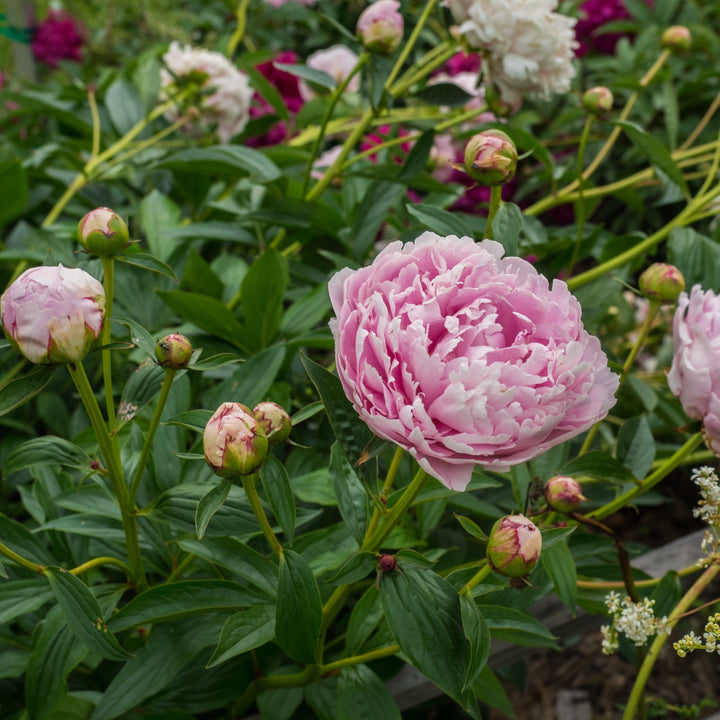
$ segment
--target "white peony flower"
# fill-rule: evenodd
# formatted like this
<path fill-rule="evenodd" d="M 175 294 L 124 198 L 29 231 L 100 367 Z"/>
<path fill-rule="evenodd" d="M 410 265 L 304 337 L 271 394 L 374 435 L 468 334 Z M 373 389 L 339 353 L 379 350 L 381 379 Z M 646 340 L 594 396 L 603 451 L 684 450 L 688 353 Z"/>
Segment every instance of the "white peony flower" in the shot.
<path fill-rule="evenodd" d="M 202 99 L 199 109 L 199 116 L 189 134 L 197 136 L 214 128 L 221 142 L 228 143 L 232 137 L 240 133 L 248 122 L 250 105 L 253 95 L 247 76 L 239 70 L 222 54 L 204 49 L 181 45 L 173 41 L 162 59 L 165 66 L 161 71 L 161 82 L 163 90 L 160 96 L 162 102 L 173 95 L 169 92 L 170 86 L 182 87 L 184 79 L 192 76 L 207 93 Z M 180 117 L 180 110 L 175 107 L 165 113 L 165 117 L 172 122 Z"/>

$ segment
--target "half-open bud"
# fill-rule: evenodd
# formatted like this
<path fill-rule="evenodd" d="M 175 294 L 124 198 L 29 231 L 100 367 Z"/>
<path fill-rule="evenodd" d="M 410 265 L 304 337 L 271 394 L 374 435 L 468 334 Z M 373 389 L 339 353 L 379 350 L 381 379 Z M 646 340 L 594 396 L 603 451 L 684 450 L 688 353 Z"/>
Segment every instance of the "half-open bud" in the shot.
<path fill-rule="evenodd" d="M 91 211 L 84 216 L 78 225 L 77 234 L 79 242 L 88 252 L 102 256 L 108 256 L 117 254 L 129 244 L 129 234 L 127 226 L 121 217 L 110 208 L 100 207 Z"/>
<path fill-rule="evenodd" d="M 474 180 L 483 185 L 491 186 L 504 184 L 511 180 L 515 173 L 518 157 L 516 146 L 507 134 L 499 130 L 489 129 L 474 135 L 468 142 L 465 149 L 464 162 L 466 172 Z"/>
<path fill-rule="evenodd" d="M 490 531 L 487 548 L 487 560 L 491 567 L 497 572 L 508 577 L 515 578 L 524 576 L 531 571 L 539 559 L 542 545 L 542 537 L 538 528 L 525 516 L 518 514 L 503 517 L 496 522 Z"/>
<path fill-rule="evenodd" d="M 261 466 L 267 456 L 268 448 L 268 440 L 262 427 L 248 407 L 236 402 L 225 402 L 215 412 L 206 425 L 203 436 L 204 455 L 209 466 L 219 477 L 236 478 L 251 474 Z"/>
<path fill-rule="evenodd" d="M 257 404 L 253 410 L 253 414 L 262 427 L 267 437 L 269 444 L 272 445 L 283 442 L 289 437 L 292 427 L 292 422 L 288 413 L 279 405 L 269 401 Z"/>
<path fill-rule="evenodd" d="M 597 117 L 602 117 L 608 114 L 612 110 L 614 98 L 610 89 L 604 86 L 597 86 L 587 90 L 583 95 L 582 100 L 582 107 L 589 113 Z"/>
<path fill-rule="evenodd" d="M 382 55 L 390 55 L 396 50 L 402 41 L 404 30 L 404 22 L 403 17 L 399 11 L 400 3 L 396 0 L 376 0 L 363 11 L 358 20 L 356 33 L 363 45 L 368 51 Z"/>
<path fill-rule="evenodd" d="M 155 347 L 155 356 L 160 366 L 167 369 L 181 369 L 187 366 L 192 356 L 193 348 L 188 338 L 178 333 L 172 333 L 158 340 Z"/>
<path fill-rule="evenodd" d="M 680 25 L 667 28 L 662 34 L 661 41 L 663 47 L 676 52 L 683 52 L 689 50 L 692 45 L 692 36 L 688 28 Z"/>
<path fill-rule="evenodd" d="M 587 499 L 582 494 L 582 488 L 579 482 L 572 477 L 564 476 L 555 476 L 546 483 L 544 490 L 544 494 L 549 506 L 554 510 L 564 513 L 569 513 L 575 510 L 579 503 Z"/>
<path fill-rule="evenodd" d="M 679 269 L 672 265 L 664 263 L 653 263 L 641 275 L 639 279 L 639 288 L 649 299 L 658 301 L 662 303 L 675 303 L 685 288 L 685 280 Z"/>

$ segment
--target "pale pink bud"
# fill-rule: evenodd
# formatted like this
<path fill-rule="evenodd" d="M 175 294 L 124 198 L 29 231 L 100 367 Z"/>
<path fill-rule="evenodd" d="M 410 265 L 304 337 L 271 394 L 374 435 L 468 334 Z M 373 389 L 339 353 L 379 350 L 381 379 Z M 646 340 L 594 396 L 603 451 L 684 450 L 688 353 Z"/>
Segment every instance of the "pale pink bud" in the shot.
<path fill-rule="evenodd" d="M 272 445 L 283 442 L 289 437 L 292 427 L 292 422 L 288 413 L 279 405 L 269 401 L 257 404 L 253 410 L 253 414 L 262 427 L 267 437 L 269 444 Z"/>
<path fill-rule="evenodd" d="M 504 517 L 497 521 L 490 531 L 487 548 L 487 558 L 490 565 L 496 572 L 512 578 L 521 577 L 527 574 L 532 570 L 540 556 L 542 544 L 542 537 L 538 528 L 525 516 L 519 514 Z"/>
<path fill-rule="evenodd" d="M 250 409 L 239 403 L 225 402 L 216 411 L 206 425 L 203 436 L 203 442 L 205 458 L 212 471 L 221 477 L 234 478 L 252 474 L 261 466 L 267 456 L 268 440 L 262 427 L 253 415 Z"/>
<path fill-rule="evenodd" d="M 38 364 L 65 364 L 80 361 L 88 352 L 102 330 L 104 317 L 105 297 L 103 286 L 84 270 L 55 266 L 31 268 L 18 277 L 7 289 L 0 300 L 0 312 L 3 328 L 10 343 L 31 362 Z"/>
<path fill-rule="evenodd" d="M 181 369 L 186 367 L 192 356 L 193 348 L 187 337 L 177 333 L 172 333 L 158 340 L 155 347 L 155 356 L 160 366 L 164 368 L 173 369 Z"/>
<path fill-rule="evenodd" d="M 127 226 L 121 217 L 110 208 L 100 207 L 91 211 L 84 216 L 78 225 L 77 234 L 80 244 L 89 252 L 100 256 L 117 254 L 129 244 L 129 235 Z"/>
<path fill-rule="evenodd" d="M 664 303 L 675 303 L 685 288 L 685 281 L 683 275 L 675 266 L 663 263 L 654 263 L 643 272 L 639 279 L 639 288 L 648 298 Z"/>
<path fill-rule="evenodd" d="M 507 183 L 514 176 L 518 157 L 517 150 L 514 143 L 507 134 L 499 130 L 490 129 L 474 135 L 466 145 L 464 160 L 465 170 L 472 179 L 484 185 L 492 186 Z"/>
<path fill-rule="evenodd" d="M 602 86 L 599 86 L 588 89 L 583 95 L 582 100 L 582 107 L 589 113 L 598 117 L 602 117 L 612 110 L 614 98 L 612 93 L 609 88 Z"/>
<path fill-rule="evenodd" d="M 572 477 L 564 476 L 557 476 L 550 479 L 546 484 L 544 490 L 545 498 L 552 509 L 564 513 L 569 513 L 575 510 L 579 503 L 587 499 L 582 494 L 582 488 L 579 482 Z"/>
<path fill-rule="evenodd" d="M 681 52 L 689 50 L 692 45 L 692 36 L 688 28 L 683 26 L 673 26 L 666 29 L 663 33 L 661 39 L 662 46 L 676 52 Z"/>
<path fill-rule="evenodd" d="M 404 29 L 404 20 L 399 11 L 400 3 L 396 0 L 377 0 L 365 9 L 359 18 L 356 30 L 356 34 L 366 49 L 371 52 L 383 55 L 389 55 L 393 53 L 402 41 Z"/>

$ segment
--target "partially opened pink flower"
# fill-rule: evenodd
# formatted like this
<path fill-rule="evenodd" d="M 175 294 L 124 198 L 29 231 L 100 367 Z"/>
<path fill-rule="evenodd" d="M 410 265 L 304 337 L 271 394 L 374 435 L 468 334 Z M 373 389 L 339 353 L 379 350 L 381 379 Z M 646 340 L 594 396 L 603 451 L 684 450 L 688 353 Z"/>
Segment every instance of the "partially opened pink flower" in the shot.
<path fill-rule="evenodd" d="M 580 305 L 561 280 L 550 284 L 529 262 L 516 257 L 503 258 L 503 246 L 489 239 L 476 244 L 470 237 L 442 237 L 428 231 L 411 243 L 394 242 L 387 246 L 367 268 L 342 270 L 330 280 L 329 293 L 336 315 L 330 325 L 336 341 L 336 367 L 345 392 L 364 421 L 379 436 L 399 444 L 415 457 L 422 468 L 453 490 L 464 490 L 476 465 L 500 471 L 538 456 L 550 448 L 580 433 L 605 416 L 614 403 L 619 378 L 610 371 L 598 340 L 583 329 Z"/>
<path fill-rule="evenodd" d="M 689 294 L 681 293 L 675 313 L 673 326 L 674 346 L 674 358 L 667 378 L 670 389 L 679 399 L 686 414 L 690 417 L 703 422 L 706 443 L 713 452 L 720 455 L 720 297 L 711 290 L 703 291 L 700 285 L 695 285 Z"/>
<path fill-rule="evenodd" d="M 310 68 L 324 72 L 333 78 L 338 86 L 348 77 L 357 64 L 359 58 L 357 54 L 349 48 L 339 43 L 326 49 L 316 51 L 307 58 L 306 65 Z M 299 88 L 302 97 L 306 102 L 315 97 L 315 93 L 306 82 L 301 81 Z M 349 82 L 346 88 L 347 92 L 358 92 L 360 85 L 359 75 L 355 75 Z"/>

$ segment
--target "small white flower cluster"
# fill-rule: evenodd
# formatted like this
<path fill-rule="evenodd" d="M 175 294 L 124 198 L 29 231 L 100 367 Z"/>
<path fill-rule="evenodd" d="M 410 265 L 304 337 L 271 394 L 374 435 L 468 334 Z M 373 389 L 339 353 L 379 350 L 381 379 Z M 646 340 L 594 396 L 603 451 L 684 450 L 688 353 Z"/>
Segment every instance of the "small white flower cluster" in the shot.
<path fill-rule="evenodd" d="M 483 56 L 483 70 L 487 80 L 507 92 L 530 93 L 547 97 L 553 93 L 567 93 L 575 73 L 574 52 L 578 44 L 575 39 L 574 28 L 577 20 L 555 12 L 559 0 L 444 0 L 459 25 L 459 32 L 470 47 L 480 51 Z"/>
<path fill-rule="evenodd" d="M 691 631 L 672 645 L 679 657 L 683 658 L 689 653 L 695 650 L 702 649 L 709 653 L 718 652 L 720 655 L 720 612 L 709 617 L 705 626 L 702 640 Z"/>
<path fill-rule="evenodd" d="M 705 533 L 701 548 L 706 557 L 700 560 L 698 564 L 702 565 L 706 563 L 708 557 L 720 552 L 720 479 L 714 469 L 708 466 L 704 466 L 693 470 L 691 478 L 699 487 L 701 498 L 693 512 L 694 516 L 699 518 L 709 525 L 709 529 Z"/>
<path fill-rule="evenodd" d="M 189 134 L 197 136 L 215 129 L 221 143 L 228 143 L 232 137 L 240 133 L 249 120 L 249 112 L 253 91 L 246 75 L 239 70 L 222 54 L 204 49 L 181 45 L 176 41 L 171 43 L 162 59 L 165 67 L 161 69 L 161 86 L 160 102 L 163 102 L 190 83 L 196 82 L 203 93 L 198 109 L 199 113 Z M 180 118 L 181 112 L 176 106 L 164 114 L 171 123 Z"/>
<path fill-rule="evenodd" d="M 635 604 L 628 596 L 621 600 L 619 593 L 611 592 L 605 597 L 605 604 L 612 618 L 612 623 L 601 627 L 601 632 L 603 636 L 602 647 L 603 654 L 611 654 L 618 649 L 619 642 L 618 635 L 622 633 L 637 646 L 644 645 L 650 636 L 662 633 L 668 633 L 667 618 L 656 618 L 652 609 L 656 601 L 646 598 Z"/>

